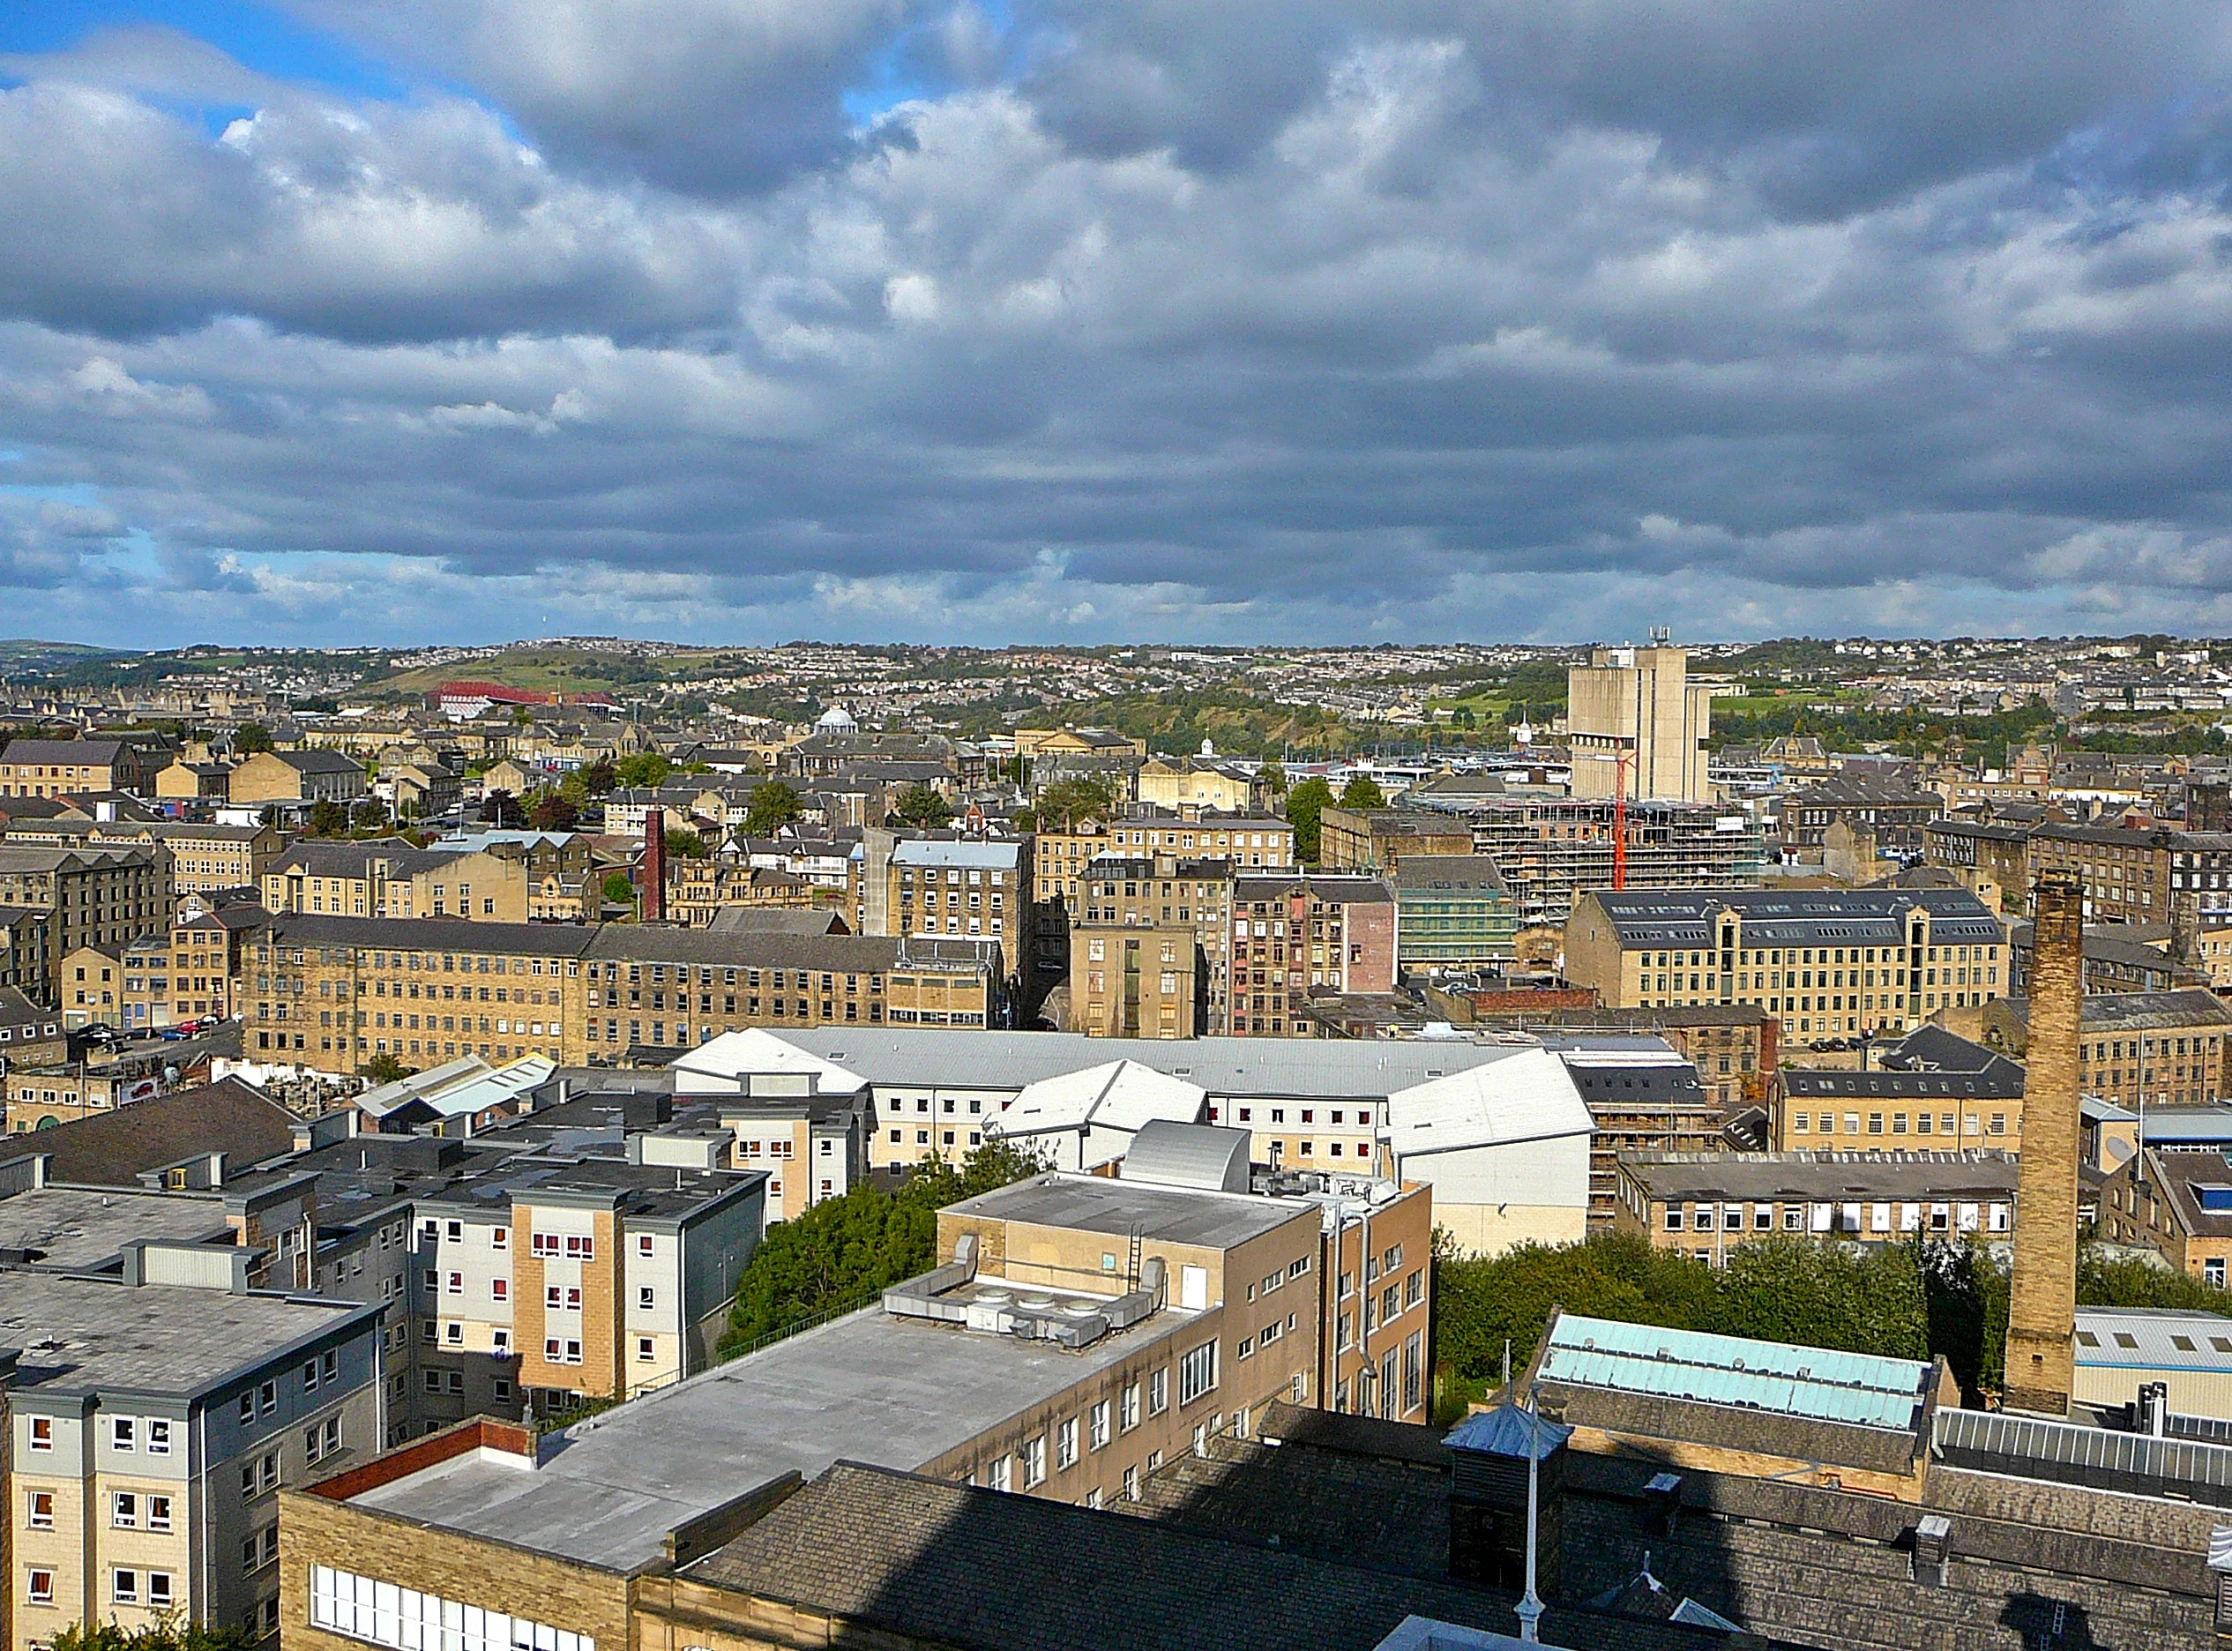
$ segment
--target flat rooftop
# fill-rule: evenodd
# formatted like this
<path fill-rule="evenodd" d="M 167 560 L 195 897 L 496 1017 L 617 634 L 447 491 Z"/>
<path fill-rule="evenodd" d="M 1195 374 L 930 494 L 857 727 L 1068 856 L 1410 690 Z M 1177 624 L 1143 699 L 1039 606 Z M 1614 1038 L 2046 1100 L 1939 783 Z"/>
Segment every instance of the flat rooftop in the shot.
<path fill-rule="evenodd" d="M 13 1393 L 137 1392 L 184 1396 L 214 1389 L 269 1362 L 293 1347 L 328 1334 L 351 1320 L 376 1323 L 380 1307 L 262 1293 L 236 1295 L 216 1290 L 122 1284 L 50 1273 L 22 1271 L 0 1274 L 0 1346 L 20 1351 Z"/>
<path fill-rule="evenodd" d="M 0 1200 L 0 1251 L 28 1251 L 27 1262 L 52 1270 L 94 1270 L 114 1261 L 128 1242 L 138 1239 L 191 1242 L 223 1234 L 227 1229 L 221 1200 L 177 1194 L 47 1186 L 29 1189 Z M 12 1296 L 12 1280 L 0 1284 L 0 1312 Z"/>
<path fill-rule="evenodd" d="M 351 1504 L 621 1572 L 662 1556 L 664 1536 L 680 1524 L 794 1469 L 811 1480 L 840 1458 L 914 1470 L 1161 1338 L 1195 1315 L 1170 1308 L 1078 1350 L 888 1315 L 880 1303 L 579 1423 L 543 1446 L 548 1455 L 533 1472 L 470 1452 L 360 1494 Z"/>
<path fill-rule="evenodd" d="M 1303 1216 L 1295 1206 L 1252 1195 L 1124 1182 L 1106 1177 L 1055 1174 L 1024 1181 L 948 1206 L 949 1213 L 1151 1240 L 1226 1250 Z"/>

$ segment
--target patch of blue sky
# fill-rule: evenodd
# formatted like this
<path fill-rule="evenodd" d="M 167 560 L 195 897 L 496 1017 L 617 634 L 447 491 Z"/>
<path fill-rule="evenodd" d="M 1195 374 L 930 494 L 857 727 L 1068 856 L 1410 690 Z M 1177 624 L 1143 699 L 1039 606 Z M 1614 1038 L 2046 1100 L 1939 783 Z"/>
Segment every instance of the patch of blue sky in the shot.
<path fill-rule="evenodd" d="M 66 50 L 101 30 L 146 25 L 166 26 L 212 45 L 250 69 L 285 81 L 316 84 L 363 97 L 390 99 L 404 95 L 405 85 L 384 65 L 333 34 L 304 26 L 275 7 L 249 0 L 40 0 L 35 4 L 0 5 L 0 52 L 39 53 Z"/>

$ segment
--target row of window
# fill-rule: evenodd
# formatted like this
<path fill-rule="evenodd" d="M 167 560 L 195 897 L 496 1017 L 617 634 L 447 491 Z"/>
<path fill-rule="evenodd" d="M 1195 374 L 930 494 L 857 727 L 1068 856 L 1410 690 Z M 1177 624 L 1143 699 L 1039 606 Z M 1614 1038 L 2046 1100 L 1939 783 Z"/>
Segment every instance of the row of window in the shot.
<path fill-rule="evenodd" d="M 1796 1135 L 1814 1133 L 1837 1134 L 1838 1113 L 1830 1112 L 1801 1112 L 1791 1114 L 1791 1134 Z M 1958 1119 L 1954 1112 L 1934 1113 L 1924 1112 L 1911 1115 L 1914 1135 L 1955 1135 Z M 2009 1115 L 2003 1111 L 1986 1116 L 1974 1113 L 1965 1114 L 1965 1132 L 1969 1135 L 2006 1135 Z M 1865 1134 L 1884 1135 L 1888 1117 L 1890 1134 L 1901 1135 L 1909 1133 L 1910 1113 L 1867 1113 Z M 1843 1113 L 1843 1133 L 1854 1136 L 1862 1133 L 1862 1113 Z"/>
<path fill-rule="evenodd" d="M 159 1611 L 172 1609 L 177 1603 L 172 1572 L 117 1566 L 109 1574 L 109 1602 L 121 1606 L 144 1606 Z M 32 1567 L 27 1570 L 25 1598 L 30 1605 L 53 1605 L 55 1601 L 55 1572 L 52 1568 Z"/>
<path fill-rule="evenodd" d="M 313 1627 L 400 1651 L 596 1651 L 594 1637 L 323 1566 L 311 1566 L 308 1620 Z"/>
<path fill-rule="evenodd" d="M 110 1522 L 112 1529 L 143 1530 L 159 1534 L 173 1530 L 173 1499 L 171 1495 L 133 1491 L 115 1491 L 110 1494 Z M 32 1531 L 50 1531 L 56 1528 L 55 1492 L 35 1489 L 28 1494 L 26 1504 L 26 1526 Z"/>

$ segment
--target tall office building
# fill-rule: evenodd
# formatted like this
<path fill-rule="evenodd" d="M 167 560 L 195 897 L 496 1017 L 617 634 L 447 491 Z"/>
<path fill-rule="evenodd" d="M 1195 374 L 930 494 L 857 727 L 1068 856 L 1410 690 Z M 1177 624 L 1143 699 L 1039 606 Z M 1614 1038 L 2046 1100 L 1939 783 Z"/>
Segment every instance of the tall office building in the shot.
<path fill-rule="evenodd" d="M 1711 685 L 1688 682 L 1685 650 L 1665 644 L 1665 632 L 1653 632 L 1653 646 L 1594 649 L 1587 665 L 1569 668 L 1568 738 L 1573 757 L 1572 795 L 1582 800 L 1617 796 L 1623 771 L 1620 757 L 1627 756 L 1626 793 L 1634 799 L 1709 801 L 1706 746 L 1710 722 Z"/>

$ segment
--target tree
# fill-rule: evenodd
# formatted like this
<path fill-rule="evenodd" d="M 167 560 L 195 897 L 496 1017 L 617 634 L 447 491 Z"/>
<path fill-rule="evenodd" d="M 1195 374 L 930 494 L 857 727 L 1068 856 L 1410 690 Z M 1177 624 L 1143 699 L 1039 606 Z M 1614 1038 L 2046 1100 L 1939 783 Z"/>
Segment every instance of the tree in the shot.
<path fill-rule="evenodd" d="M 1275 797 L 1282 795 L 1287 791 L 1287 780 L 1283 764 L 1274 758 L 1264 763 L 1260 772 L 1267 790 Z"/>
<path fill-rule="evenodd" d="M 915 784 L 907 787 L 900 793 L 893 806 L 893 816 L 899 824 L 919 828 L 936 828 L 946 825 L 954 816 L 954 811 L 943 795 L 929 785 Z"/>
<path fill-rule="evenodd" d="M 1379 786 L 1369 776 L 1358 774 L 1350 778 L 1339 797 L 1339 807 L 1352 810 L 1367 810 L 1382 809 L 1387 806 L 1387 799 Z"/>
<path fill-rule="evenodd" d="M 513 726 L 520 728 L 530 727 L 534 720 L 532 711 L 525 705 L 515 705 L 510 714 L 510 720 Z"/>
<path fill-rule="evenodd" d="M 351 811 L 351 825 L 360 830 L 378 830 L 387 824 L 387 814 L 385 808 L 376 798 L 366 798 L 357 802 Z"/>
<path fill-rule="evenodd" d="M 1332 805 L 1334 800 L 1330 787 L 1323 778 L 1312 776 L 1287 792 L 1284 807 L 1285 816 L 1294 828 L 1297 856 L 1302 862 L 1314 864 L 1319 859 L 1320 819 L 1323 808 Z"/>
<path fill-rule="evenodd" d="M 376 1087 L 395 1082 L 416 1069 L 405 1067 L 395 1055 L 381 1051 L 359 1064 L 358 1073 Z"/>
<path fill-rule="evenodd" d="M 500 829 L 525 827 L 527 817 L 517 798 L 508 790 L 500 788 L 488 793 L 483 801 L 480 818 L 483 822 Z"/>
<path fill-rule="evenodd" d="M 744 819 L 744 831 L 749 837 L 772 837 L 781 827 L 799 819 L 804 813 L 803 801 L 796 790 L 785 781 L 776 779 L 763 782 L 753 791 Z"/>
<path fill-rule="evenodd" d="M 623 756 L 612 766 L 617 785 L 632 789 L 654 788 L 662 784 L 674 768 L 670 760 L 656 751 L 644 751 Z"/>
<path fill-rule="evenodd" d="M 973 1149 L 958 1166 L 936 1157 L 916 1167 L 896 1192 L 886 1193 L 866 1184 L 810 1207 L 801 1217 L 771 1227 L 743 1271 L 721 1353 L 728 1357 L 825 1313 L 864 1303 L 886 1287 L 930 1269 L 935 1257 L 936 1211 L 949 1204 L 1043 1171 L 1044 1161 L 998 1140 Z"/>
<path fill-rule="evenodd" d="M 635 897 L 635 886 L 624 873 L 615 871 L 606 875 L 601 886 L 602 898 L 608 903 L 626 905 L 632 905 Z"/>
<path fill-rule="evenodd" d="M 536 830 L 558 832 L 570 832 L 576 828 L 579 818 L 579 809 L 575 801 L 561 791 L 545 789 L 532 793 L 527 800 L 527 815 L 530 826 Z"/>
<path fill-rule="evenodd" d="M 677 828 L 668 832 L 665 839 L 667 848 L 672 857 L 680 859 L 702 859 L 710 857 L 710 849 L 698 832 L 687 828 Z"/>
<path fill-rule="evenodd" d="M 317 837 L 338 837 L 345 834 L 348 824 L 347 810 L 339 803 L 327 798 L 321 798 L 314 802 L 308 818 L 308 834 Z"/>
<path fill-rule="evenodd" d="M 569 773 L 562 783 L 568 795 L 578 803 L 609 794 L 617 785 L 617 776 L 614 764 L 607 758 L 600 758 Z"/>
<path fill-rule="evenodd" d="M 233 744 L 236 751 L 245 755 L 271 752 L 275 747 L 269 729 L 259 723 L 248 723 L 241 726 L 235 733 Z"/>
<path fill-rule="evenodd" d="M 1118 781 L 1112 775 L 1092 774 L 1066 777 L 1039 789 L 1032 802 L 1040 829 L 1074 831 L 1079 821 L 1094 820 L 1105 822 L 1117 816 L 1123 804 Z"/>
<path fill-rule="evenodd" d="M 73 1624 L 54 1635 L 48 1643 L 52 1651 L 248 1651 L 257 1641 L 247 1629 L 228 1624 L 207 1623 L 190 1620 L 182 1612 L 172 1611 L 159 1614 L 153 1623 L 127 1629 L 113 1621 L 105 1624 Z"/>

